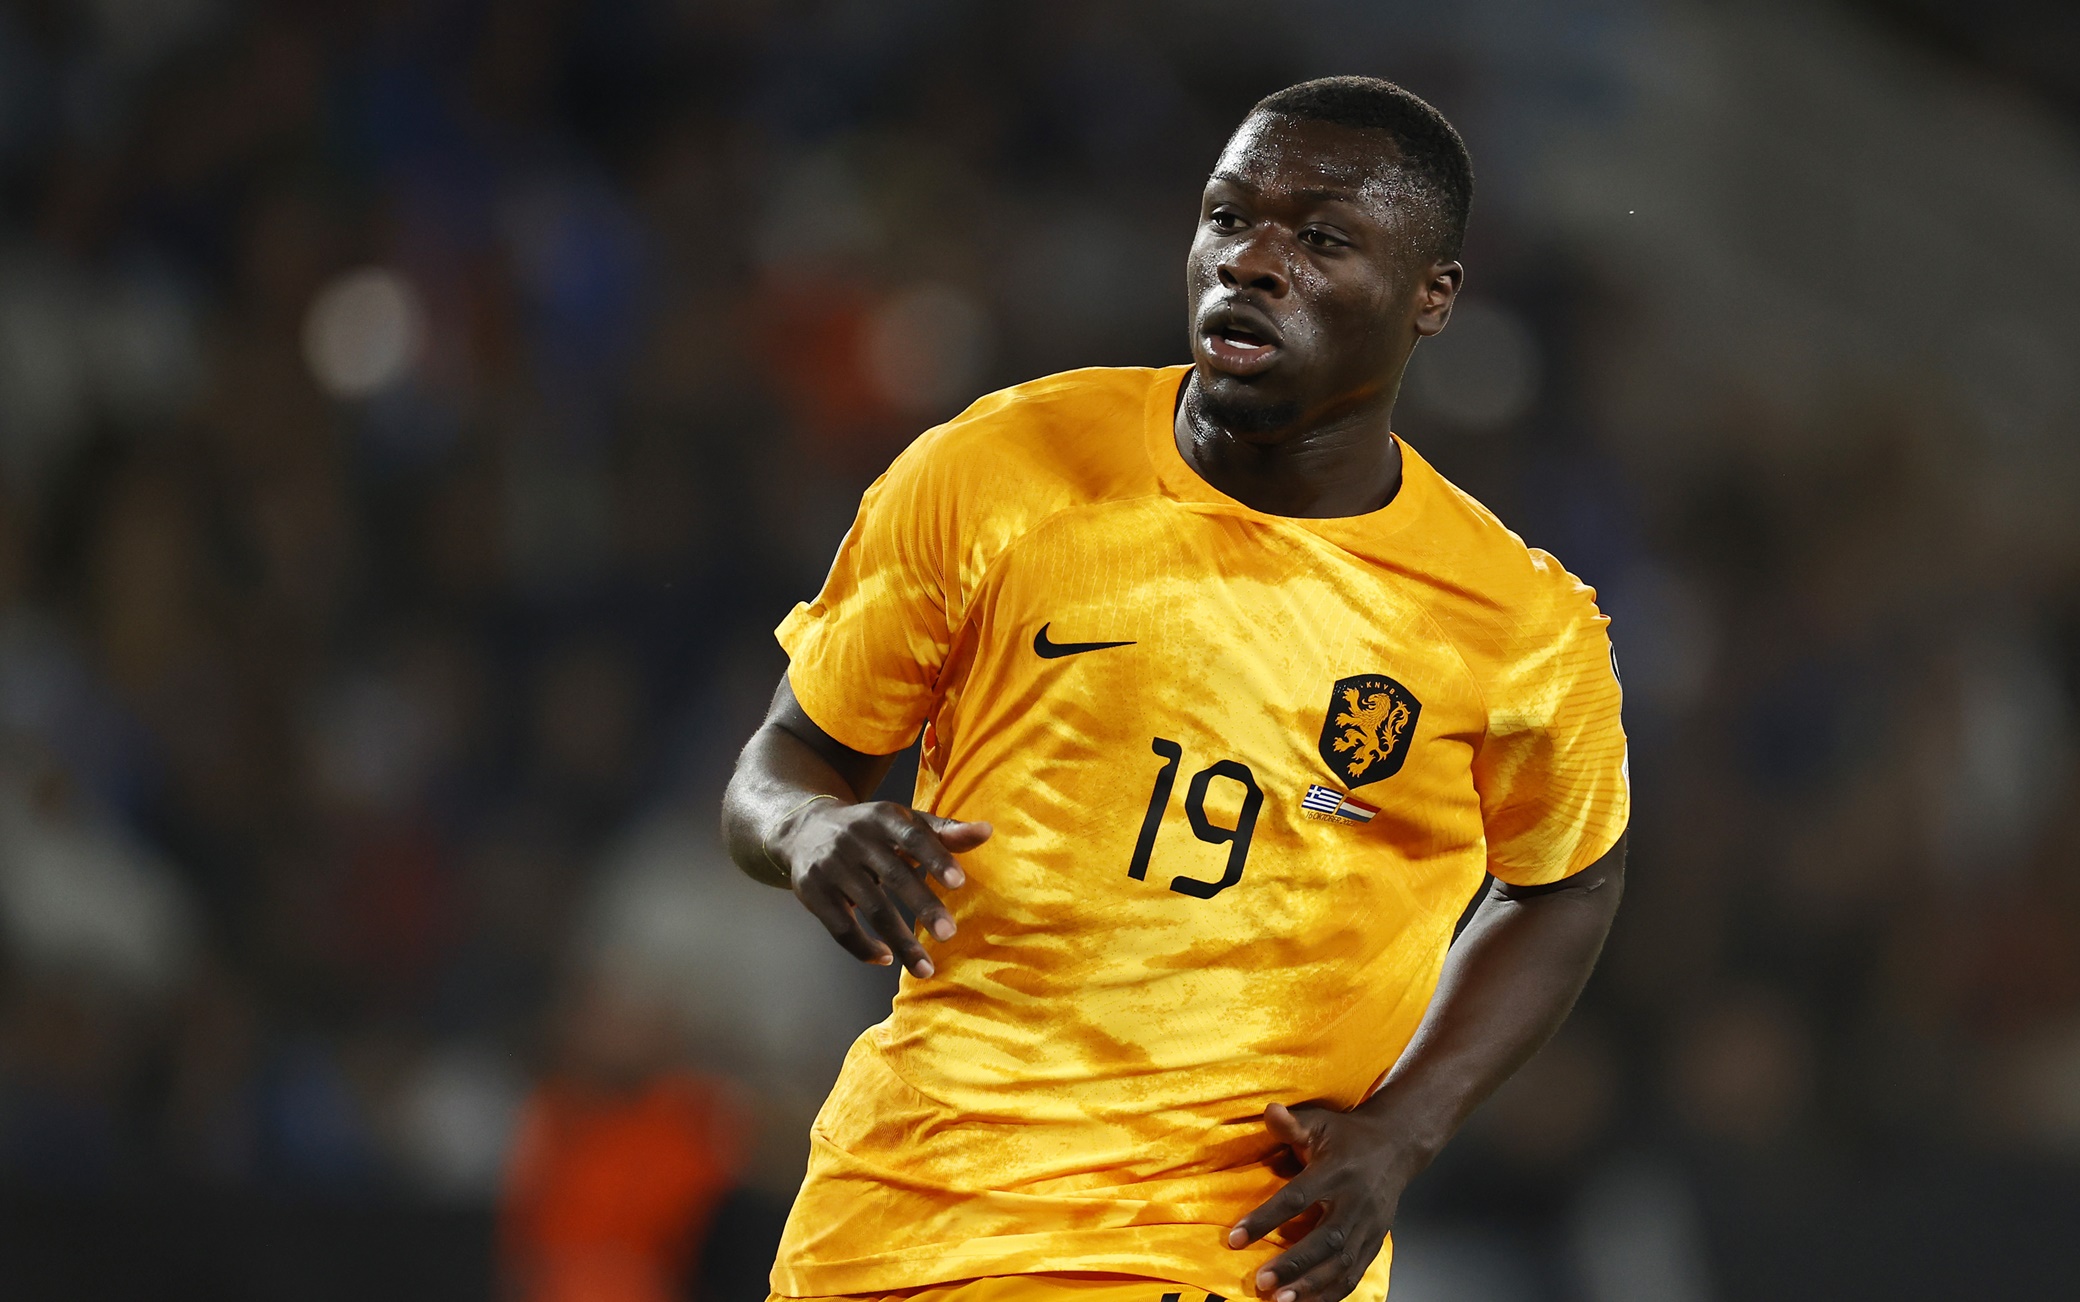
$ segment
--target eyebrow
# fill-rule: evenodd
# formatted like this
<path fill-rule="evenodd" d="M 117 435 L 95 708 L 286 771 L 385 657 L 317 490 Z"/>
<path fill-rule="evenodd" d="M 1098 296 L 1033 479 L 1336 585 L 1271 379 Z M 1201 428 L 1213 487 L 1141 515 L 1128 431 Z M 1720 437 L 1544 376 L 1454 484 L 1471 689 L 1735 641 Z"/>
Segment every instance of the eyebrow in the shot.
<path fill-rule="evenodd" d="M 1310 202 L 1338 202 L 1354 204 L 1358 201 L 1352 192 L 1330 189 L 1304 189 L 1291 192 L 1294 197 Z M 1224 172 L 1216 171 L 1210 174 L 1210 179 L 1226 183 L 1254 194 L 1261 194 L 1260 188 L 1242 178 Z"/>

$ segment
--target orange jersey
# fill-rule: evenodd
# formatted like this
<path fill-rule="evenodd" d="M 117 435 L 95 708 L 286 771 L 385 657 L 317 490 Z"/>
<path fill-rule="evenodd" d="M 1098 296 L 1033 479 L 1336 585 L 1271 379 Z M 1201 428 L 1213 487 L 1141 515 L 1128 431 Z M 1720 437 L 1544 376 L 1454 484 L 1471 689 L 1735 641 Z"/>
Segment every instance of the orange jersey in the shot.
<path fill-rule="evenodd" d="M 842 1302 L 1230 1302 L 1226 1297 L 1173 1282 L 1099 1274 L 1032 1274 L 981 1278 L 941 1285 L 854 1296 Z M 841 1302 L 841 1299 L 816 1299 L 811 1302 Z"/>
<path fill-rule="evenodd" d="M 1300 520 L 1257 512 L 1210 487 L 1179 455 L 1172 432 L 1183 368 L 1074 371 L 992 395 L 915 442 L 867 493 L 821 594 L 780 625 L 794 691 L 811 719 L 850 748 L 888 754 L 924 732 L 917 807 L 996 825 L 992 840 L 962 857 L 969 885 L 946 895 L 960 932 L 933 952 L 937 976 L 903 981 L 889 1018 L 859 1037 L 815 1126 L 810 1165 L 772 1276 L 777 1293 L 800 1297 L 896 1290 L 983 1276 L 1102 1271 L 1178 1282 L 1235 1298 L 1279 1243 L 1227 1249 L 1225 1230 L 1279 1187 L 1260 1114 L 1271 1101 L 1357 1105 L 1395 1062 L 1432 998 L 1455 922 L 1487 871 L 1520 885 L 1554 881 L 1595 862 L 1624 830 L 1629 806 L 1619 691 L 1595 594 L 1403 447 L 1403 482 L 1392 503 L 1363 517 Z M 1385 1291 L 1385 1252 L 1360 1301 Z"/>

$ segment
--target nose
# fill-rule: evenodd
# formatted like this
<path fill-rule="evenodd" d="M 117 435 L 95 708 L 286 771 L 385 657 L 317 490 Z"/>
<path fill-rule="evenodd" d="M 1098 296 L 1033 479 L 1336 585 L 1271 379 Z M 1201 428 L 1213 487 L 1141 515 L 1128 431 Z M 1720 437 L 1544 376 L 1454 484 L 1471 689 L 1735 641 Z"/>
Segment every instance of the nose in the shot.
<path fill-rule="evenodd" d="M 1261 239 L 1240 240 L 1226 249 L 1217 261 L 1217 274 L 1222 287 L 1229 289 L 1247 288 L 1256 290 L 1275 298 L 1282 297 L 1288 292 L 1291 282 L 1285 268 Z"/>

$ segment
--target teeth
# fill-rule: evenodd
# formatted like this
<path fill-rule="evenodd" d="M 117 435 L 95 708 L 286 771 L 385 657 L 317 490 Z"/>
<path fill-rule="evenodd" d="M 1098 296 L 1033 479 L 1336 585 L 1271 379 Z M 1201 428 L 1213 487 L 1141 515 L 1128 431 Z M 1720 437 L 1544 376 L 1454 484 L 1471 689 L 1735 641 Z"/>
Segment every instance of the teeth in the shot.
<path fill-rule="evenodd" d="M 1231 349 L 1250 352 L 1269 351 L 1272 345 L 1267 341 L 1246 333 L 1230 329 L 1223 329 L 1213 332 L 1211 338 L 1228 345 Z"/>

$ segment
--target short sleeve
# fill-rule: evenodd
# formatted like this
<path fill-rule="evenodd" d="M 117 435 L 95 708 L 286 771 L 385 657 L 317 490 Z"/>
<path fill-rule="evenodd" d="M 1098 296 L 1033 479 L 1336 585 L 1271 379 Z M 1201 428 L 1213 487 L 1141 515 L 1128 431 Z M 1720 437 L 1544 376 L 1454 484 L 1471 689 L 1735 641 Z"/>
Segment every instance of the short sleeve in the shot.
<path fill-rule="evenodd" d="M 795 695 L 811 719 L 842 744 L 867 754 L 890 754 L 913 741 L 928 714 L 951 639 L 941 522 L 945 517 L 929 455 L 932 440 L 928 436 L 912 446 L 867 490 L 820 593 L 813 601 L 797 605 L 775 632 L 790 658 L 789 679 Z"/>
<path fill-rule="evenodd" d="M 1594 594 L 1548 556 L 1532 552 L 1541 577 L 1535 593 L 1516 612 L 1507 644 L 1482 678 L 1490 724 L 1472 767 L 1488 846 L 1489 870 L 1499 879 L 1519 886 L 1555 882 L 1594 863 L 1614 845 L 1630 819 L 1627 745 L 1621 722 L 1621 692 L 1604 616 L 1595 608 Z"/>

